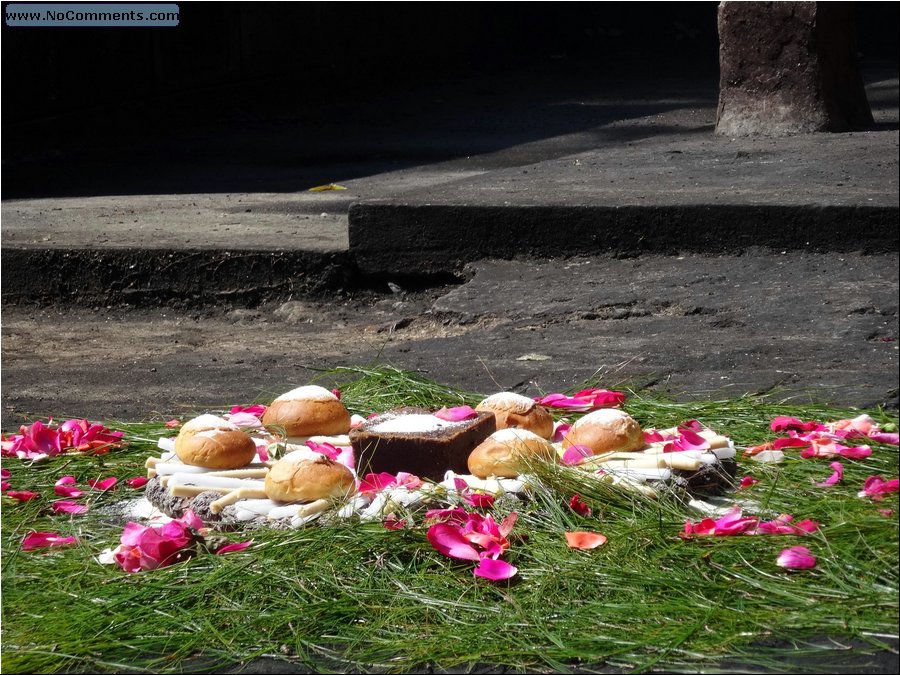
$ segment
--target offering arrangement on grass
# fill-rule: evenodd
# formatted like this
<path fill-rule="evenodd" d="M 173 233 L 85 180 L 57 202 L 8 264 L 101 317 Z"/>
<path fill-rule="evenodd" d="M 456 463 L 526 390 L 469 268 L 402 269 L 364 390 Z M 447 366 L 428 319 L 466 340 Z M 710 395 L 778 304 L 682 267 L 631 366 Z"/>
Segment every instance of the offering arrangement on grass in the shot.
<path fill-rule="evenodd" d="M 503 391 L 486 396 L 454 389 L 387 366 L 332 371 L 341 391 L 306 384 L 259 403 L 146 422 L 36 421 L 2 437 L 4 672 L 119 672 L 123 663 L 151 672 L 179 672 L 242 663 L 257 657 L 285 659 L 306 670 L 404 670 L 510 665 L 516 669 L 716 670 L 735 663 L 778 672 L 840 665 L 842 657 L 891 650 L 898 620 L 897 418 L 884 410 L 860 411 L 750 397 L 687 402 L 596 388 L 534 397 Z"/>
<path fill-rule="evenodd" d="M 147 499 L 169 517 L 179 518 L 190 510 L 208 524 L 223 527 L 244 526 L 301 527 L 331 510 L 339 518 L 385 519 L 402 511 L 409 520 L 411 508 L 434 506 L 462 494 L 479 495 L 482 502 L 506 495 L 527 500 L 529 485 L 535 482 L 528 469 L 541 462 L 575 467 L 601 482 L 650 497 L 678 494 L 687 501 L 696 496 L 720 494 L 735 487 L 735 449 L 731 440 L 693 420 L 680 427 L 644 430 L 631 415 L 611 407 L 581 415 L 572 425 L 555 424 L 549 411 L 533 399 L 508 391 L 489 396 L 474 408 L 463 406 L 433 410 L 405 406 L 353 420 L 334 392 L 309 384 L 277 397 L 257 422 L 253 420 L 243 429 L 227 419 L 206 413 L 183 424 L 176 439 L 160 439 L 161 455 L 147 458 Z M 373 482 L 395 482 L 397 476 L 411 477 L 384 491 L 365 488 Z"/>

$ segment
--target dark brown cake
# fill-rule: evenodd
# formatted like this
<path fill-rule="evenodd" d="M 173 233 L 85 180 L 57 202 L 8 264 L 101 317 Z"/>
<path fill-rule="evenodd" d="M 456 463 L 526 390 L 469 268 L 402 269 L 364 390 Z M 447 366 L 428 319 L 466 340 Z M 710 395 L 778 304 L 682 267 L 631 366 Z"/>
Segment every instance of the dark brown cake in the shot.
<path fill-rule="evenodd" d="M 470 420 L 450 423 L 437 420 L 430 411 L 416 408 L 400 408 L 372 418 L 359 428 L 351 430 L 350 439 L 357 458 L 358 473 L 361 477 L 370 472 L 385 472 L 396 474 L 399 470 L 412 473 L 420 477 L 440 481 L 447 470 L 468 474 L 467 459 L 471 451 L 497 429 L 495 419 L 492 412 L 479 412 L 477 417 Z"/>

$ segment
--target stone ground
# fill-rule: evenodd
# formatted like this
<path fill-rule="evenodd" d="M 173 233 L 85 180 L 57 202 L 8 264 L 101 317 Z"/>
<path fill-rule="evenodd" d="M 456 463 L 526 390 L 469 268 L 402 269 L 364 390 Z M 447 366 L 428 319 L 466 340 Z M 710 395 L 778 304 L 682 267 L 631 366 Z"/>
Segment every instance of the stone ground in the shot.
<path fill-rule="evenodd" d="M 435 380 L 481 392 L 509 389 L 533 393 L 563 390 L 599 373 L 606 385 L 628 385 L 688 398 L 739 396 L 750 391 L 844 405 L 897 407 L 898 333 L 898 255 L 776 253 L 757 251 L 733 256 L 648 256 L 620 259 L 610 256 L 550 260 L 488 261 L 470 264 L 466 283 L 420 291 L 342 293 L 327 301 L 306 299 L 239 309 L 210 308 L 188 312 L 165 308 L 6 307 L 3 316 L 4 423 L 10 425 L 34 416 L 140 419 L 269 398 L 315 377 L 319 368 L 384 363 L 418 371 Z"/>

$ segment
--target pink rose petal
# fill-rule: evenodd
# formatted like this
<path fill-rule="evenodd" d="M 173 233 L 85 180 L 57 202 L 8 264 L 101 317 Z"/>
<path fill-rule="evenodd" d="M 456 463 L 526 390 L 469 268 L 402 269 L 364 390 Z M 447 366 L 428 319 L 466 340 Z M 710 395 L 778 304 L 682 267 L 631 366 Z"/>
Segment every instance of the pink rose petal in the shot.
<path fill-rule="evenodd" d="M 118 479 L 114 476 L 103 479 L 91 479 L 86 482 L 93 488 L 104 492 L 114 488 L 118 481 Z"/>
<path fill-rule="evenodd" d="M 735 506 L 724 516 L 715 521 L 716 524 L 715 535 L 730 536 L 740 534 L 756 527 L 758 519 L 754 517 L 742 517 L 742 511 L 740 507 Z"/>
<path fill-rule="evenodd" d="M 181 421 L 177 419 L 173 418 L 166 422 L 165 422 L 164 426 L 167 428 L 173 428 L 180 427 L 181 425 Z"/>
<path fill-rule="evenodd" d="M 518 518 L 518 512 L 510 512 L 498 526 L 499 534 L 503 537 L 507 537 L 511 532 Z"/>
<path fill-rule="evenodd" d="M 625 394 L 621 392 L 594 388 L 596 389 L 588 389 L 577 392 L 573 398 L 589 401 L 592 406 L 597 408 L 608 407 L 615 407 L 621 405 L 625 402 L 626 398 Z"/>
<path fill-rule="evenodd" d="M 258 416 L 245 412 L 238 412 L 236 413 L 230 413 L 224 416 L 225 419 L 241 429 L 262 429 L 262 424 Z"/>
<path fill-rule="evenodd" d="M 760 522 L 754 533 L 758 534 L 781 535 L 799 535 L 814 532 L 819 529 L 819 523 L 808 519 L 794 523 L 792 515 L 787 514 L 783 514 L 771 521 L 764 522 Z"/>
<path fill-rule="evenodd" d="M 646 444 L 655 443 L 659 443 L 674 440 L 674 436 L 668 435 L 669 434 L 664 435 L 656 429 L 644 430 L 644 439 Z"/>
<path fill-rule="evenodd" d="M 564 533 L 568 547 L 583 550 L 591 550 L 607 543 L 607 537 L 598 533 L 583 531 L 568 531 Z"/>
<path fill-rule="evenodd" d="M 229 414 L 249 414 L 258 418 L 262 416 L 267 409 L 267 406 L 260 404 L 255 404 L 248 406 L 242 406 L 238 405 L 231 408 Z"/>
<path fill-rule="evenodd" d="M 846 447 L 838 445 L 837 448 L 837 454 L 843 457 L 853 459 L 863 459 L 872 455 L 872 450 L 867 446 Z"/>
<path fill-rule="evenodd" d="M 739 489 L 745 489 L 750 487 L 760 482 L 760 481 L 750 476 L 745 476 L 741 478 L 739 485 Z"/>
<path fill-rule="evenodd" d="M 22 551 L 32 551 L 37 548 L 47 548 L 53 546 L 67 546 L 78 543 L 78 539 L 74 537 L 65 537 L 61 536 L 55 532 L 29 532 L 22 541 Z"/>
<path fill-rule="evenodd" d="M 517 568 L 502 560 L 487 558 L 483 558 L 473 572 L 475 576 L 488 579 L 494 581 L 506 580 L 514 576 L 518 572 Z"/>
<path fill-rule="evenodd" d="M 716 524 L 714 520 L 710 518 L 706 518 L 694 524 L 692 521 L 686 521 L 683 530 L 679 535 L 683 538 L 689 538 L 696 535 L 701 536 L 715 535 L 716 531 Z"/>
<path fill-rule="evenodd" d="M 423 484 L 422 480 L 416 475 L 406 472 L 401 471 L 396 474 L 396 483 L 398 487 L 405 487 L 409 489 L 416 489 L 422 486 Z"/>
<path fill-rule="evenodd" d="M 55 494 L 65 497 L 76 498 L 83 496 L 85 492 L 71 486 L 77 482 L 74 476 L 67 475 L 62 477 L 55 483 L 54 490 Z"/>
<path fill-rule="evenodd" d="M 6 492 L 6 495 L 12 498 L 22 502 L 26 502 L 40 497 L 39 493 L 31 491 L 13 491 L 11 490 Z"/>
<path fill-rule="evenodd" d="M 247 548 L 253 544 L 253 540 L 249 540 L 243 542 L 226 544 L 215 551 L 216 555 L 221 555 L 229 553 L 243 550 Z"/>
<path fill-rule="evenodd" d="M 448 522 L 462 524 L 467 522 L 469 515 L 463 508 L 459 507 L 454 508 L 440 509 L 433 509 L 426 511 L 426 520 L 434 522 Z"/>
<path fill-rule="evenodd" d="M 691 430 L 687 429 L 679 429 L 679 438 L 673 443 L 677 449 L 681 451 L 696 450 L 705 450 L 710 447 L 709 442 L 703 437 Z"/>
<path fill-rule="evenodd" d="M 474 492 L 464 495 L 464 500 L 471 505 L 477 508 L 489 508 L 494 504 L 495 498 L 493 495 Z"/>
<path fill-rule="evenodd" d="M 621 392 L 599 389 L 588 389 L 577 392 L 574 396 L 570 397 L 555 392 L 542 397 L 536 397 L 535 401 L 546 407 L 559 408 L 579 412 L 586 412 L 594 409 L 618 406 L 625 402 L 625 395 Z"/>
<path fill-rule="evenodd" d="M 780 432 L 791 429 L 799 431 L 813 431 L 825 427 L 815 421 L 804 422 L 798 418 L 783 416 L 777 416 L 771 424 L 771 429 L 776 432 Z"/>
<path fill-rule="evenodd" d="M 792 447 L 804 447 L 808 445 L 808 441 L 797 437 L 783 437 L 775 439 L 772 443 L 772 448 L 774 449 L 781 450 Z"/>
<path fill-rule="evenodd" d="M 583 500 L 579 494 L 575 494 L 569 501 L 569 506 L 571 510 L 583 517 L 590 517 L 592 513 L 591 509 Z"/>
<path fill-rule="evenodd" d="M 346 446 L 344 447 L 340 447 L 338 454 L 334 461 L 347 467 L 355 472 L 356 464 L 354 450 L 352 446 Z"/>
<path fill-rule="evenodd" d="M 133 522 L 128 522 L 120 536 L 120 543 L 127 546 L 137 546 L 143 533 L 149 527 Z"/>
<path fill-rule="evenodd" d="M 45 532 L 32 532 L 24 537 L 21 546 L 22 550 L 27 551 L 41 548 L 65 546 L 78 543 L 75 536 L 64 537 L 54 532 Z"/>
<path fill-rule="evenodd" d="M 580 464 L 587 458 L 593 456 L 593 451 L 590 447 L 582 445 L 572 445 L 564 451 L 562 458 L 563 463 L 571 466 Z"/>
<path fill-rule="evenodd" d="M 801 546 L 795 546 L 782 550 L 776 561 L 776 564 L 787 569 L 806 569 L 813 568 L 816 564 L 817 560 L 808 548 Z"/>
<path fill-rule="evenodd" d="M 839 462 L 832 462 L 830 465 L 834 472 L 831 476 L 824 481 L 816 484 L 817 487 L 832 487 L 843 479 L 843 465 Z"/>
<path fill-rule="evenodd" d="M 559 423 L 555 425 L 553 434 L 552 438 L 552 442 L 559 442 L 563 441 L 566 436 L 569 432 L 571 428 L 571 425 L 566 423 Z"/>
<path fill-rule="evenodd" d="M 803 520 L 793 524 L 796 529 L 802 532 L 811 533 L 817 531 L 820 526 L 819 522 L 808 519 Z"/>
<path fill-rule="evenodd" d="M 434 413 L 434 416 L 446 421 L 453 422 L 475 419 L 479 414 L 474 409 L 468 405 L 448 408 L 444 407 Z"/>
<path fill-rule="evenodd" d="M 129 486 L 135 489 L 138 489 L 145 486 L 149 479 L 145 476 L 135 476 L 137 477 L 130 478 L 125 481 Z"/>
<path fill-rule="evenodd" d="M 120 538 L 121 544 L 114 553 L 115 560 L 124 570 L 130 573 L 146 570 L 151 570 L 172 564 L 185 558 L 191 553 L 190 548 L 194 542 L 195 538 L 189 527 L 182 522 L 183 519 L 171 521 L 161 526 L 145 526 L 132 522 L 127 523 Z M 189 510 L 185 515 L 190 522 L 195 517 Z"/>
<path fill-rule="evenodd" d="M 891 433 L 876 431 L 868 433 L 868 437 L 879 443 L 885 444 L 896 445 L 900 444 L 900 434 L 896 433 Z"/>
<path fill-rule="evenodd" d="M 742 511 L 740 507 L 736 506 L 718 520 L 707 518 L 695 524 L 687 520 L 680 536 L 685 539 L 694 536 L 733 536 L 748 533 L 756 528 L 759 521 L 756 517 L 742 517 Z"/>
<path fill-rule="evenodd" d="M 427 533 L 427 538 L 434 548 L 442 554 L 448 557 L 467 560 L 477 561 L 482 558 L 477 551 L 460 532 L 458 528 L 448 523 L 438 523 L 430 527 Z"/>
<path fill-rule="evenodd" d="M 874 475 L 867 478 L 864 484 L 863 489 L 858 495 L 865 496 L 877 501 L 883 499 L 884 495 L 893 492 L 898 492 L 899 479 L 886 480 L 879 475 Z"/>
<path fill-rule="evenodd" d="M 318 443 L 310 440 L 306 442 L 306 446 L 310 448 L 314 452 L 324 455 L 333 461 L 339 456 L 339 452 L 337 448 L 331 444 L 326 442 L 322 443 Z"/>
<path fill-rule="evenodd" d="M 827 438 L 811 438 L 809 447 L 801 451 L 801 457 L 805 458 L 822 457 L 831 457 L 836 455 L 853 459 L 863 459 L 871 455 L 871 449 L 867 446 L 847 447 Z"/>
<path fill-rule="evenodd" d="M 11 471 L 5 468 L 0 468 L 0 478 L 5 479 L 7 479 L 11 477 Z"/>
<path fill-rule="evenodd" d="M 191 509 L 187 509 L 182 516 L 176 522 L 180 523 L 196 531 L 200 531 L 204 526 L 203 522 Z"/>
<path fill-rule="evenodd" d="M 6 492 L 11 487 L 10 483 L 4 480 L 5 481 L 0 481 L 0 492 Z"/>
<path fill-rule="evenodd" d="M 403 530 L 406 526 L 408 522 L 404 519 L 398 519 L 396 515 L 392 514 L 388 514 L 383 520 L 382 523 L 385 528 L 391 530 Z"/>
<path fill-rule="evenodd" d="M 378 474 L 372 473 L 367 474 L 359 484 L 358 492 L 363 495 L 368 494 L 375 494 L 382 491 L 386 488 L 396 484 L 396 476 L 386 472 L 382 472 Z"/>
<path fill-rule="evenodd" d="M 89 510 L 88 506 L 65 500 L 58 500 L 51 503 L 51 508 L 57 513 L 62 513 L 76 515 L 84 514 Z"/>

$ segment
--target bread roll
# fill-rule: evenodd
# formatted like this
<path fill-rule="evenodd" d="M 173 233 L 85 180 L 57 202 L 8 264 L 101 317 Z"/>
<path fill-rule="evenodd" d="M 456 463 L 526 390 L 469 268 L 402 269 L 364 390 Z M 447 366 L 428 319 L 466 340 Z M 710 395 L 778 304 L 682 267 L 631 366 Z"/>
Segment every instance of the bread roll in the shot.
<path fill-rule="evenodd" d="M 296 437 L 307 437 L 317 435 L 330 436 L 347 434 L 350 429 L 350 414 L 335 395 L 322 387 L 311 385 L 299 387 L 276 398 L 263 415 L 261 420 L 264 425 L 284 434 L 288 439 Z"/>
<path fill-rule="evenodd" d="M 615 409 L 601 409 L 584 416 L 573 424 L 563 442 L 564 446 L 581 445 L 589 447 L 595 455 L 613 451 L 631 452 L 642 449 L 645 444 L 643 432 L 638 422 L 625 412 Z"/>
<path fill-rule="evenodd" d="M 502 392 L 490 396 L 477 405 L 476 410 L 493 412 L 495 416 L 498 430 L 509 428 L 519 428 L 528 430 L 543 438 L 548 439 L 552 438 L 554 425 L 553 420 L 549 412 L 530 398 L 511 392 Z"/>
<path fill-rule="evenodd" d="M 183 463 L 206 468 L 223 470 L 236 469 L 247 465 L 257 457 L 256 446 L 251 437 L 242 431 L 235 425 L 220 417 L 205 414 L 191 420 L 182 426 L 175 443 L 175 453 Z"/>
<path fill-rule="evenodd" d="M 537 458 L 553 462 L 557 457 L 551 442 L 526 429 L 507 428 L 493 433 L 470 453 L 468 460 L 468 468 L 471 473 L 482 479 L 490 477 L 516 478 L 525 467 L 523 460 Z"/>
<path fill-rule="evenodd" d="M 286 502 L 304 502 L 322 499 L 341 498 L 355 492 L 355 478 L 348 468 L 318 453 L 302 449 L 287 454 L 271 467 L 265 478 L 265 493 L 271 500 Z"/>

